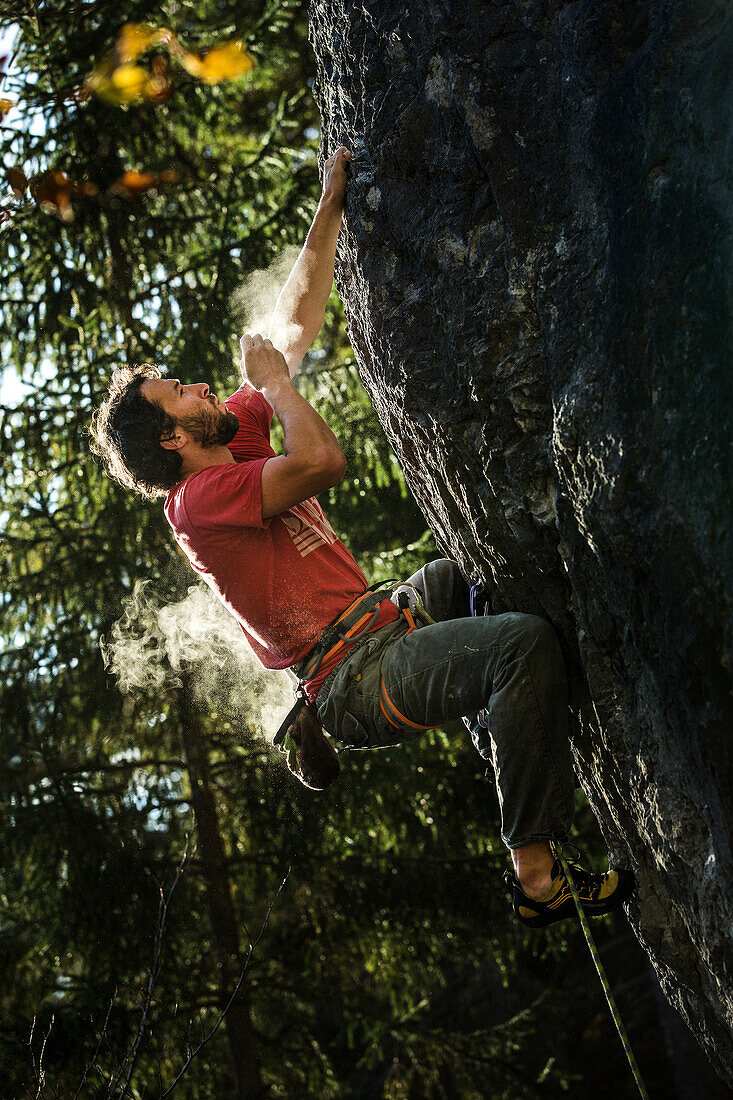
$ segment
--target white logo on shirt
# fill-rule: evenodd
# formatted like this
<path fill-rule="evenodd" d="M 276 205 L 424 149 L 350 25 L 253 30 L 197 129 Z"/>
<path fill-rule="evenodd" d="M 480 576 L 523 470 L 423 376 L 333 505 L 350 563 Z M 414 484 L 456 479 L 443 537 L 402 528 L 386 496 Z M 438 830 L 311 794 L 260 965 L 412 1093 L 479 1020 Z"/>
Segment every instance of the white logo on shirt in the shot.
<path fill-rule="evenodd" d="M 320 506 L 313 497 L 291 508 L 280 516 L 290 534 L 297 549 L 302 557 L 321 546 L 330 546 L 337 541 L 337 537 Z"/>

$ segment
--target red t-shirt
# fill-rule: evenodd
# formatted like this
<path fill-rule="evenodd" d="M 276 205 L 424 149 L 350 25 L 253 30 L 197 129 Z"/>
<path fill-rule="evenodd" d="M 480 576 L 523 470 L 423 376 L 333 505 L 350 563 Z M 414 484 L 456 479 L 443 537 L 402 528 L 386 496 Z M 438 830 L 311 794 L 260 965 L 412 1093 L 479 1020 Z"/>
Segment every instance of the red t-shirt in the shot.
<path fill-rule="evenodd" d="M 239 430 L 228 446 L 236 461 L 194 472 L 167 492 L 164 510 L 175 537 L 194 568 L 239 623 L 259 663 L 270 669 L 284 669 L 298 662 L 312 649 L 329 623 L 368 587 L 365 576 L 344 544 L 338 539 L 314 496 L 273 517 L 262 519 L 261 474 L 265 462 L 275 455 L 269 440 L 273 410 L 262 394 L 247 383 L 225 402 L 239 419 Z M 314 699 L 325 677 L 345 654 L 341 650 L 334 660 L 323 664 L 307 687 L 307 695 Z M 396 621 L 400 611 L 386 599 L 372 630 Z"/>

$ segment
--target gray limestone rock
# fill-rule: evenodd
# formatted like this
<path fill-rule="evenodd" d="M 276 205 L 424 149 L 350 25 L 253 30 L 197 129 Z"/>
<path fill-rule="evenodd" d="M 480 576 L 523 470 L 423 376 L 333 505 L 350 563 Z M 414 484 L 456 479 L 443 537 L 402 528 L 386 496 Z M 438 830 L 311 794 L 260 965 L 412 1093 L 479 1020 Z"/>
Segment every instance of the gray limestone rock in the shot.
<path fill-rule="evenodd" d="M 445 552 L 490 586 L 495 611 L 517 609 L 546 615 L 564 637 L 578 719 L 574 742 L 579 773 L 614 858 L 638 870 L 638 890 L 629 915 L 668 995 L 722 1074 L 733 1083 L 731 788 L 731 396 L 731 74 L 733 10 L 722 0 L 492 0 L 401 0 L 316 0 L 310 6 L 311 38 L 318 64 L 315 93 L 323 118 L 322 160 L 343 143 L 353 151 L 336 275 L 362 377 L 419 503 Z"/>

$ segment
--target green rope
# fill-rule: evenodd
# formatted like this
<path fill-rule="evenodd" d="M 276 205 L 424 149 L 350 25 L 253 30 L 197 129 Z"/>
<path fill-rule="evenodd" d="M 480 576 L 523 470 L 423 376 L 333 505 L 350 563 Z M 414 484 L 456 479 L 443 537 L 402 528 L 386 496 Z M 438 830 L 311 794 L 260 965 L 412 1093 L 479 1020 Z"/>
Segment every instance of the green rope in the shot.
<path fill-rule="evenodd" d="M 618 1032 L 625 1053 L 642 1100 L 649 1100 L 649 1096 L 634 1055 L 602 962 L 589 928 L 588 921 L 583 910 L 571 872 L 560 845 L 553 843 L 553 849 L 567 879 L 578 913 L 581 926 L 602 985 L 612 1018 Z"/>

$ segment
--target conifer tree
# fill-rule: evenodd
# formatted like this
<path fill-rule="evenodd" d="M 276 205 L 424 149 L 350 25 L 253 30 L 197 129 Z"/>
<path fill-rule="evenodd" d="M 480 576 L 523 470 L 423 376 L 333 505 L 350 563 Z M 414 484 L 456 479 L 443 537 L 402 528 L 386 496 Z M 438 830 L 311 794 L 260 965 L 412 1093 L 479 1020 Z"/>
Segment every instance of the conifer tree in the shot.
<path fill-rule="evenodd" d="M 226 632 L 174 549 L 159 504 L 145 504 L 109 480 L 89 455 L 86 429 L 116 364 L 153 361 L 187 382 L 206 377 L 222 395 L 237 386 L 235 291 L 305 235 L 316 203 L 318 126 L 304 6 L 292 1 L 253 4 L 69 2 L 11 8 L 3 20 L 19 28 L 13 55 L 7 59 L 1 139 L 6 184 L 0 250 L 6 400 L 0 412 L 4 459 L 0 775 L 3 798 L 0 915 L 4 969 L 0 1078 L 19 1095 L 37 1079 L 43 1042 L 44 1095 L 71 1095 L 84 1077 L 89 1095 L 163 1095 L 185 1067 L 181 1095 L 204 1097 L 251 1093 L 261 1080 L 279 1096 L 554 1096 L 574 1069 L 572 1037 L 540 1036 L 540 1023 L 570 1010 L 579 1027 L 598 1006 L 579 997 L 562 959 L 572 932 L 531 943 L 513 923 L 496 881 L 504 859 L 493 793 L 464 734 L 438 731 L 403 749 L 352 755 L 326 799 L 298 787 L 266 743 L 266 688 L 221 648 L 212 668 L 174 655 L 159 610 L 186 601 Z M 354 370 L 343 313 L 334 291 L 321 335 L 300 373 L 300 384 L 346 443 L 350 472 L 324 503 L 370 578 L 408 575 L 435 552 Z M 100 651 L 139 583 L 127 636 L 149 676 L 124 695 L 105 670 Z M 235 1049 L 243 1033 L 251 1045 L 241 1067 Z"/>

